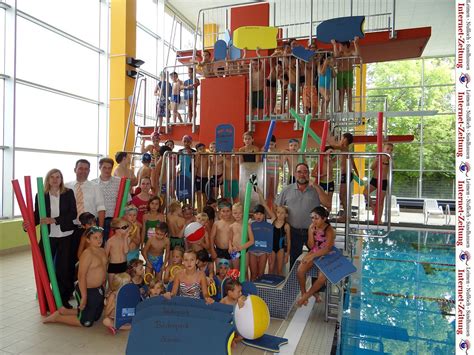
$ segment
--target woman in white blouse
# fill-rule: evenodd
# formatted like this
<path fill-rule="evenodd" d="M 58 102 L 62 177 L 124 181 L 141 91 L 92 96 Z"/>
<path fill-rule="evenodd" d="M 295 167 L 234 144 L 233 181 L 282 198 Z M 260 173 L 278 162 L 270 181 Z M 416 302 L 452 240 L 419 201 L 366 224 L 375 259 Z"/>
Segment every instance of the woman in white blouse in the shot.
<path fill-rule="evenodd" d="M 77 217 L 76 201 L 73 190 L 69 189 L 64 186 L 63 176 L 60 170 L 56 169 L 52 169 L 47 174 L 44 181 L 44 187 L 46 211 L 46 217 L 39 219 L 38 197 L 36 194 L 35 203 L 35 224 L 47 224 L 52 255 L 54 261 L 59 290 L 64 307 L 68 308 L 72 308 L 68 302 L 73 292 L 74 286 L 75 259 L 73 254 L 72 241 L 76 227 L 73 222 Z M 42 242 L 40 240 L 40 248 L 44 259 L 44 254 Z"/>

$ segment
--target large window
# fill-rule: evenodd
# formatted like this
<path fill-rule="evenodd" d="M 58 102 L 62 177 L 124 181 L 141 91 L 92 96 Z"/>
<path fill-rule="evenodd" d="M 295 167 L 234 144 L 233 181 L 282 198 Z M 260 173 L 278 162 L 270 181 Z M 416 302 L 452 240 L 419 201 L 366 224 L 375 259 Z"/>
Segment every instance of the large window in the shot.
<path fill-rule="evenodd" d="M 20 214 L 17 205 L 12 199 L 10 178 L 18 179 L 22 186 L 24 175 L 32 176 L 33 191 L 36 191 L 36 177 L 44 177 L 49 169 L 56 168 L 62 170 L 66 181 L 74 179 L 73 169 L 76 159 L 85 158 L 91 162 L 90 178 L 97 177 L 97 159 L 106 154 L 107 130 L 107 105 L 108 39 L 109 3 L 103 0 L 85 0 L 78 2 L 66 2 L 58 0 L 33 1 L 28 0 L 6 0 L 8 6 L 0 11 L 0 115 L 2 115 L 0 168 L 2 173 L 0 197 L 2 202 L 0 216 L 9 217 Z M 16 33 L 13 18 L 16 5 Z M 16 83 L 14 87 L 12 79 L 16 73 Z M 4 126 L 14 128 L 3 131 Z"/>
<path fill-rule="evenodd" d="M 395 145 L 394 162 L 395 163 L 393 193 L 396 197 L 454 199 L 455 129 L 454 94 L 454 57 L 445 58 L 431 58 L 372 64 L 368 67 L 368 96 L 381 96 L 386 100 L 388 111 L 408 111 L 413 112 L 411 116 L 388 118 L 388 134 L 413 134 L 415 138 L 413 142 Z M 376 106 L 368 104 L 368 110 L 377 110 Z M 428 111 L 436 111 L 433 115 Z"/>

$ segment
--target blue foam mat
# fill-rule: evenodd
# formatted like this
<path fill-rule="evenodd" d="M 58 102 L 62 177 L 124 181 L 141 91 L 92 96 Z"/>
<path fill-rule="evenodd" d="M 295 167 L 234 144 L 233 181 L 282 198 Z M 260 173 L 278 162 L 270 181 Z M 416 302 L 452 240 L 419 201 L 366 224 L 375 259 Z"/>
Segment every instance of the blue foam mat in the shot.
<path fill-rule="evenodd" d="M 280 347 L 288 343 L 288 339 L 275 336 L 266 334 L 263 335 L 263 336 L 257 339 L 252 340 L 248 339 L 243 339 L 242 341 L 245 345 L 256 348 L 275 353 L 280 353 Z"/>

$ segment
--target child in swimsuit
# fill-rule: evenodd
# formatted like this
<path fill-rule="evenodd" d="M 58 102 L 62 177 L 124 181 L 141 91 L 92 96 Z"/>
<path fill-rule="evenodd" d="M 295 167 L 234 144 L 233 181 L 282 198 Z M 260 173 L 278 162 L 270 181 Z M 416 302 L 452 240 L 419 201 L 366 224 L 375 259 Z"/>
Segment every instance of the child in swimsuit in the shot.
<path fill-rule="evenodd" d="M 162 222 L 155 228 L 155 235 L 150 237 L 145 246 L 142 252 L 143 257 L 145 258 L 146 264 L 146 269 L 147 273 L 151 273 L 158 277 L 159 280 L 161 280 L 162 270 L 163 265 L 166 265 L 167 259 L 169 258 L 170 250 L 170 242 L 168 236 L 168 227 L 166 223 Z"/>
<path fill-rule="evenodd" d="M 170 240 L 172 250 L 175 246 L 179 245 L 184 248 L 185 244 L 184 234 L 185 224 L 185 220 L 182 215 L 182 207 L 179 201 L 172 201 L 169 205 L 167 209 L 167 222 L 169 226 L 170 232 Z"/>
<path fill-rule="evenodd" d="M 273 224 L 273 246 L 271 254 L 268 255 L 269 273 L 274 274 L 283 275 L 283 266 L 288 263 L 291 245 L 290 232 L 290 225 L 285 221 L 288 216 L 288 211 L 286 206 L 276 206 L 276 213 L 269 207 L 265 200 L 261 189 L 257 188 L 257 192 L 259 196 L 259 202 L 265 209 Z"/>
<path fill-rule="evenodd" d="M 116 300 L 117 294 L 119 290 L 122 286 L 130 283 L 131 279 L 130 275 L 124 272 L 124 273 L 115 274 L 113 278 L 112 282 L 110 286 L 110 293 L 106 299 L 105 306 L 103 324 L 112 334 L 116 334 L 117 329 L 115 329 L 115 318 Z M 131 324 L 125 324 L 119 328 L 123 330 L 127 330 L 131 329 Z"/>
<path fill-rule="evenodd" d="M 129 237 L 130 223 L 119 218 L 114 218 L 111 222 L 110 229 L 111 227 L 111 235 L 106 244 L 105 251 L 109 262 L 107 271 L 109 284 L 110 286 L 112 283 L 114 274 L 123 273 L 127 271 L 127 254 L 129 250 L 128 235 Z"/>
<path fill-rule="evenodd" d="M 182 262 L 183 262 L 184 250 L 181 246 L 176 246 L 171 252 L 171 261 L 166 267 L 163 274 L 163 282 L 166 284 L 170 283 L 168 282 L 173 282 L 175 274 L 181 269 L 184 268 Z"/>
<path fill-rule="evenodd" d="M 140 290 L 140 293 L 143 299 L 145 298 L 147 291 L 144 280 L 144 262 L 141 260 L 137 259 L 130 260 L 127 272 L 130 276 L 131 278 L 131 282 L 138 286 Z"/>
<path fill-rule="evenodd" d="M 242 293 L 242 285 L 238 280 L 230 279 L 225 284 L 224 292 L 225 296 L 221 299 L 220 303 L 229 305 L 233 306 L 238 305 L 240 309 L 243 307 L 246 300 L 246 297 Z M 243 338 L 242 336 L 236 333 L 232 342 L 232 347 L 236 346 L 238 342 L 240 342 Z"/>
<path fill-rule="evenodd" d="M 183 259 L 184 270 L 180 271 L 176 274 L 171 292 L 166 292 L 164 295 L 165 298 L 170 299 L 174 296 L 178 295 L 184 297 L 200 299 L 201 292 L 207 305 L 212 303 L 215 301 L 208 295 L 207 283 L 205 274 L 197 269 L 197 256 L 195 252 L 191 250 L 189 250 L 184 253 L 184 261 Z"/>
<path fill-rule="evenodd" d="M 221 299 L 223 295 L 223 290 L 226 286 L 224 284 L 228 281 L 227 274 L 230 268 L 230 262 L 226 259 L 218 259 L 217 264 L 217 270 L 216 274 L 213 279 L 216 286 L 216 295 L 214 296 L 213 297 L 215 301 L 219 302 Z"/>
<path fill-rule="evenodd" d="M 236 269 L 240 269 L 240 252 L 250 247 L 254 242 L 254 238 L 252 230 L 248 225 L 248 235 L 247 242 L 242 245 L 242 227 L 243 211 L 243 207 L 241 203 L 235 203 L 232 207 L 232 215 L 235 221 L 230 225 L 229 246 L 229 253 L 231 257 L 231 264 L 232 268 Z"/>
<path fill-rule="evenodd" d="M 156 226 L 161 222 L 165 222 L 165 216 L 160 212 L 161 202 L 160 198 L 156 196 L 152 196 L 148 202 L 147 207 L 147 211 L 143 217 L 143 226 L 141 234 L 141 240 L 143 245 L 145 245 L 150 237 L 154 235 Z"/>
<path fill-rule="evenodd" d="M 137 216 L 138 210 L 135 206 L 130 204 L 125 207 L 125 212 L 124 219 L 130 224 L 129 239 L 129 251 L 127 254 L 127 261 L 129 264 L 131 260 L 140 258 L 139 257 L 141 242 L 141 227 L 137 220 Z"/>
<path fill-rule="evenodd" d="M 307 305 L 309 298 L 314 295 L 318 303 L 321 302 L 318 292 L 321 287 L 326 283 L 326 278 L 322 272 L 318 272 L 318 277 L 309 290 L 306 290 L 306 273 L 312 268 L 314 259 L 320 257 L 329 253 L 334 245 L 335 241 L 335 231 L 328 221 L 329 212 L 323 207 L 320 206 L 313 209 L 311 213 L 312 224 L 308 227 L 308 239 L 307 243 L 310 250 L 304 257 L 298 267 L 297 276 L 301 291 L 301 296 L 297 303 L 298 306 Z"/>
<path fill-rule="evenodd" d="M 253 213 L 253 222 L 250 226 L 254 236 L 254 244 L 248 248 L 249 258 L 249 263 L 251 275 L 251 281 L 255 281 L 256 279 L 264 274 L 267 263 L 268 257 L 271 253 L 273 246 L 273 235 L 268 233 L 257 233 L 257 228 L 263 229 L 261 225 L 266 224 L 265 231 L 271 231 L 272 227 L 270 223 L 266 222 L 265 209 L 263 205 L 260 204 L 255 206 Z"/>
<path fill-rule="evenodd" d="M 239 162 L 240 164 L 244 162 L 259 162 L 259 158 L 256 154 L 252 154 L 252 153 L 256 153 L 260 151 L 260 148 L 254 145 L 253 142 L 254 142 L 253 133 L 249 131 L 248 131 L 243 134 L 243 138 L 244 146 L 239 149 L 239 152 L 251 153 L 247 154 L 239 155 Z"/>
<path fill-rule="evenodd" d="M 150 281 L 148 285 L 148 296 L 149 298 L 154 297 L 161 295 L 163 295 L 166 291 L 163 283 L 162 282 L 155 279 L 154 279 Z"/>

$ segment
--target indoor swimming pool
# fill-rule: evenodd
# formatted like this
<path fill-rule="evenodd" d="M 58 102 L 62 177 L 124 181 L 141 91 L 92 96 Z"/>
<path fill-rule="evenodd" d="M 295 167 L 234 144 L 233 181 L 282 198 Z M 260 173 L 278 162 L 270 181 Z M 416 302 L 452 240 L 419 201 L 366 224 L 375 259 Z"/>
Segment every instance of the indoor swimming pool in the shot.
<path fill-rule="evenodd" d="M 354 258 L 353 262 L 359 271 L 350 277 L 348 291 L 345 296 L 341 330 L 341 340 L 339 348 L 341 354 L 372 354 L 379 353 L 402 354 L 453 354 L 455 335 L 455 255 L 454 232 L 434 232 L 402 230 L 392 231 L 387 238 L 359 238 L 354 241 L 353 252 Z"/>

